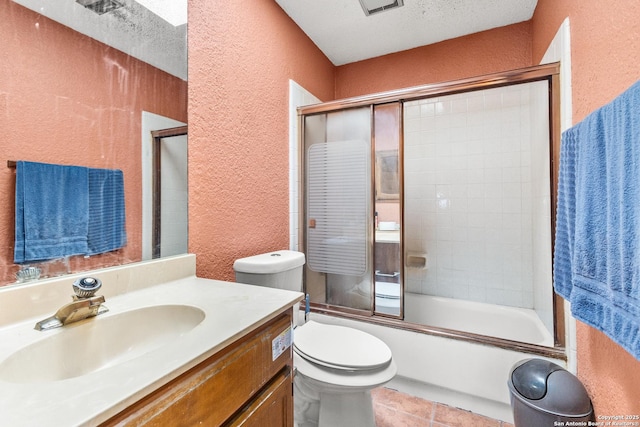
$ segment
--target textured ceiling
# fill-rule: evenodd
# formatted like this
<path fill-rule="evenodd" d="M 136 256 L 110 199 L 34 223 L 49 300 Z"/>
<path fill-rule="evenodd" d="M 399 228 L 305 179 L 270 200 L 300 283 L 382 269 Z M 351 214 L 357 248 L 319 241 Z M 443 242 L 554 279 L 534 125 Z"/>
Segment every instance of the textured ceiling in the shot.
<path fill-rule="evenodd" d="M 529 20 L 532 16 L 538 0 L 404 0 L 404 6 L 367 16 L 363 12 L 359 0 L 274 0 L 314 42 L 335 65 L 340 65 L 430 44 L 486 30 Z"/>

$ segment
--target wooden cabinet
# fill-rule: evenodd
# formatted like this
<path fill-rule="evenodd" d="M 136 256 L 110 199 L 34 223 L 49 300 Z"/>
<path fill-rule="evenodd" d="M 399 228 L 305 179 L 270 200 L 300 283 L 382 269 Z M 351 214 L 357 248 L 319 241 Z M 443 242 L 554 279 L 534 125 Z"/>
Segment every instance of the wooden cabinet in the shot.
<path fill-rule="evenodd" d="M 376 275 L 375 280 L 379 282 L 388 282 L 399 283 L 399 275 L 395 277 L 395 273 L 399 274 L 402 263 L 400 257 L 400 245 L 396 242 L 375 242 L 375 265 Z"/>
<path fill-rule="evenodd" d="M 291 342 L 292 309 L 245 336 L 203 362 L 105 422 L 102 426 L 132 426 L 161 427 L 172 426 L 268 426 L 293 426 L 293 401 L 292 390 L 293 364 Z"/>

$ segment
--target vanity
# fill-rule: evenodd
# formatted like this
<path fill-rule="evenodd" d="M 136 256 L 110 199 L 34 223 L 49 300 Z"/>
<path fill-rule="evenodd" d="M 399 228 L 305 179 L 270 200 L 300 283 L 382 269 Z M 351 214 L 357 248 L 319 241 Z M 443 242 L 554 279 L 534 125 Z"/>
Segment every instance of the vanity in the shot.
<path fill-rule="evenodd" d="M 76 426 L 257 425 L 293 426 L 292 306 L 302 299 L 302 293 L 199 278 L 195 276 L 195 255 L 183 255 L 110 268 L 0 289 L 0 396 L 0 425 Z M 104 295 L 109 312 L 49 331 L 36 331 L 34 325 L 71 301 L 73 280 L 86 276 L 97 277 L 104 283 L 99 293 Z"/>
<path fill-rule="evenodd" d="M 400 230 L 375 230 L 375 256 L 376 276 L 375 280 L 378 282 L 389 282 L 398 283 L 400 270 L 402 263 L 400 256 Z"/>

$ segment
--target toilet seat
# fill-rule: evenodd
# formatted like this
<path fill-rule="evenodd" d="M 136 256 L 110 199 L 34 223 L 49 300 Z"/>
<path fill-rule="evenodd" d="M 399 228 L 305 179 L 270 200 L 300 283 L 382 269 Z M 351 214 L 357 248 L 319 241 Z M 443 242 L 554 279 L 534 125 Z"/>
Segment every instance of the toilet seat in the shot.
<path fill-rule="evenodd" d="M 301 357 L 314 364 L 333 369 L 344 371 L 369 371 L 383 369 L 391 363 L 392 357 L 391 350 L 383 341 L 365 332 L 352 328 L 342 326 L 323 324 L 314 321 L 310 321 L 295 329 L 293 344 L 295 352 Z"/>
<path fill-rule="evenodd" d="M 376 282 L 375 295 L 377 297 L 392 300 L 400 300 L 400 284 L 391 282 Z"/>
<path fill-rule="evenodd" d="M 361 426 L 375 425 L 375 420 L 370 391 L 390 381 L 397 374 L 397 367 L 391 356 L 391 352 L 384 342 L 369 334 L 352 328 L 309 321 L 294 330 L 293 347 L 294 370 L 294 421 L 300 425 L 315 425 L 321 427 L 332 427 L 338 425 Z"/>

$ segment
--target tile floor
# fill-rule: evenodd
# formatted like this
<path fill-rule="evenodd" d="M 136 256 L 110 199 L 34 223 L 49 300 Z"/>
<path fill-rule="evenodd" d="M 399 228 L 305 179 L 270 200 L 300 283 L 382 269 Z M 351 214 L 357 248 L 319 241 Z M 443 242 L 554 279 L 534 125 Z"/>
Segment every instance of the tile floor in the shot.
<path fill-rule="evenodd" d="M 372 391 L 372 396 L 377 427 L 514 427 L 512 424 L 439 403 L 416 397 L 384 387 L 380 387 Z"/>

